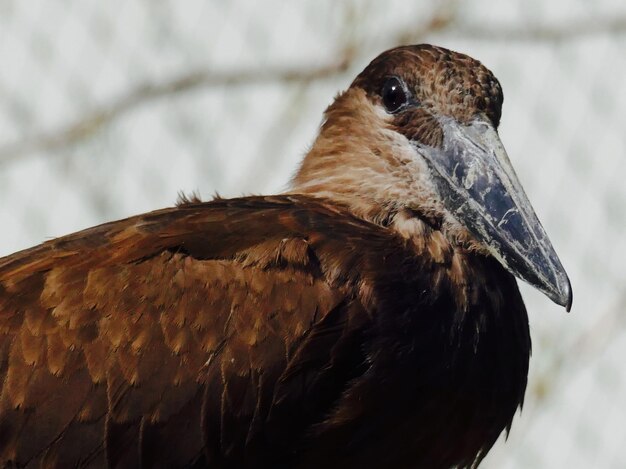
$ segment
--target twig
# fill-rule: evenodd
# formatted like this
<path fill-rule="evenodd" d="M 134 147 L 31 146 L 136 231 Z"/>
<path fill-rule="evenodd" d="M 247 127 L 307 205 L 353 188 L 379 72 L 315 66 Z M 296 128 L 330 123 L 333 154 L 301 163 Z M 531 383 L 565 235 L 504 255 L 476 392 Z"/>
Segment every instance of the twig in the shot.
<path fill-rule="evenodd" d="M 312 68 L 267 68 L 256 70 L 251 69 L 247 70 L 221 72 L 211 71 L 199 71 L 188 73 L 161 84 L 144 84 L 126 93 L 109 104 L 86 114 L 69 124 L 61 128 L 29 137 L 23 140 L 0 147 L 0 163 L 5 164 L 25 153 L 37 151 L 53 151 L 76 143 L 87 138 L 126 113 L 142 105 L 166 97 L 192 91 L 197 89 L 224 86 L 239 86 L 263 83 L 303 83 L 332 77 L 346 70 L 352 61 L 351 51 L 346 51 L 340 61 Z"/>
<path fill-rule="evenodd" d="M 573 40 L 595 35 L 607 34 L 612 35 L 626 33 L 626 17 L 616 17 L 603 19 L 585 19 L 558 25 L 532 25 L 520 27 L 489 25 L 480 25 L 458 24 L 444 32 L 445 36 L 467 38 L 475 40 L 496 41 L 545 42 L 557 42 Z"/>

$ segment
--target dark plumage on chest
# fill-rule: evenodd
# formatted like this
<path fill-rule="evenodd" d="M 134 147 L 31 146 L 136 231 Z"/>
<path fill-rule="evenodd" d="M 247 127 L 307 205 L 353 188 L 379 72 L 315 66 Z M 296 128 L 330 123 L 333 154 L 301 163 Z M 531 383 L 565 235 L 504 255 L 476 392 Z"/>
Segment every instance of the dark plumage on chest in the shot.
<path fill-rule="evenodd" d="M 363 262 L 364 268 L 360 275 L 360 299 L 371 317 L 361 334 L 361 346 L 368 368 L 352 380 L 328 413 L 326 420 L 314 426 L 303 467 L 327 467 L 332 459 L 332 467 L 469 467 L 484 456 L 504 429 L 509 429 L 515 412 L 522 403 L 527 381 L 528 362 L 531 348 L 526 310 L 513 277 L 494 260 L 481 255 L 428 250 L 428 241 L 420 255 L 416 255 L 413 249 L 388 249 L 381 253 L 367 253 Z"/>
<path fill-rule="evenodd" d="M 482 257 L 471 259 L 466 287 L 469 298 L 467 309 L 461 309 L 454 299 L 460 294 L 454 290 L 461 289 L 445 275 L 436 273 L 429 278 L 417 271 L 413 282 L 404 284 L 405 295 L 395 305 L 392 295 L 386 297 L 379 323 L 379 333 L 373 344 L 381 358 L 378 370 L 397 382 L 386 401 L 395 406 L 388 421 L 389 429 L 405 420 L 407 440 L 407 461 L 424 461 L 424 467 L 469 465 L 477 455 L 485 454 L 505 427 L 509 428 L 515 412 L 522 402 L 526 386 L 530 345 L 527 314 L 513 277 L 494 261 Z M 423 289 L 411 301 L 411 286 Z M 439 274 L 443 277 L 438 288 L 430 284 Z"/>

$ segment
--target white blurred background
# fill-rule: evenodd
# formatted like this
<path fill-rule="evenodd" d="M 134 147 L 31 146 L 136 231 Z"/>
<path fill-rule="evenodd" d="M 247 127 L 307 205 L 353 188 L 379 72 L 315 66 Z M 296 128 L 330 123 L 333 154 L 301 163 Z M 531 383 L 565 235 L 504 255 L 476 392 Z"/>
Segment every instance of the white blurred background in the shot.
<path fill-rule="evenodd" d="M 466 53 L 486 63 L 504 85 L 505 103 L 500 133 L 520 177 L 571 278 L 575 300 L 571 315 L 532 289 L 522 287 L 531 316 L 534 347 L 527 401 L 506 443 L 503 437 L 482 465 L 487 468 L 626 468 L 626 131 L 626 3 L 622 0 L 431 1 L 315 0 L 297 2 L 120 0 L 36 1 L 0 0 L 0 256 L 91 225 L 174 204 L 178 191 L 198 191 L 205 200 L 217 191 L 223 196 L 281 191 L 316 133 L 324 108 L 376 54 L 401 43 L 431 42 Z"/>

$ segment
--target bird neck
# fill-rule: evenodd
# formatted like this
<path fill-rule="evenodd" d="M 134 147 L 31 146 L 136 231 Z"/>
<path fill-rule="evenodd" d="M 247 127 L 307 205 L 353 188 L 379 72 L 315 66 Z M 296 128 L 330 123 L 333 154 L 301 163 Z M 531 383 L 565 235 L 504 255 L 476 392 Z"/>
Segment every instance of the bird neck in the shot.
<path fill-rule="evenodd" d="M 415 157 L 415 151 L 407 139 L 390 127 L 390 115 L 373 104 L 361 88 L 351 88 L 338 97 L 325 113 L 325 118 L 318 136 L 293 179 L 288 194 L 302 194 L 322 198 L 344 206 L 355 216 L 394 230 L 404 238 L 413 240 L 417 246 L 422 245 L 424 233 L 437 233 L 438 243 L 446 243 L 454 249 L 489 254 L 464 227 L 446 213 L 434 188 L 429 169 L 423 159 Z"/>
<path fill-rule="evenodd" d="M 397 156 L 402 145 L 397 134 L 388 129 L 385 115 L 372 104 L 363 90 L 357 88 L 346 91 L 326 110 L 325 118 L 318 136 L 293 179 L 289 193 L 298 193 L 329 199 L 347 207 L 357 216 L 378 224 L 388 222 L 391 215 L 399 210 L 415 197 L 411 188 L 411 178 Z"/>

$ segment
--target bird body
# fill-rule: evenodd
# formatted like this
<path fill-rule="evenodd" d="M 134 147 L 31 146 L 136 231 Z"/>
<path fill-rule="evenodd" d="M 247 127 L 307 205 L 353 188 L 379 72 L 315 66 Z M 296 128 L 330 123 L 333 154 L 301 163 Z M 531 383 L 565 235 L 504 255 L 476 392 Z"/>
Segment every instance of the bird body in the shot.
<path fill-rule="evenodd" d="M 329 108 L 319 136 L 285 195 L 183 202 L 174 207 L 91 228 L 0 259 L 0 462 L 20 467 L 376 467 L 421 468 L 470 467 L 478 464 L 513 418 L 524 397 L 530 350 L 528 319 L 513 273 L 530 281 L 563 304 L 571 301 L 571 290 L 548 241 L 538 236 L 533 218 L 521 225 L 536 243 L 522 246 L 504 224 L 520 229 L 513 214 L 500 219 L 501 232 L 494 231 L 490 216 L 500 210 L 465 183 L 466 197 L 483 202 L 469 209 L 443 188 L 440 153 L 452 151 L 462 164 L 467 155 L 459 153 L 450 135 L 473 138 L 478 124 L 462 121 L 481 113 L 495 129 L 500 116 L 501 91 L 485 68 L 465 56 L 428 45 L 390 50 L 377 58 Z M 497 193 L 499 179 L 490 179 L 495 194 L 525 215 L 523 192 Z M 451 93 L 451 106 L 437 105 L 439 91 L 433 80 Z M 472 91 L 461 100 L 449 80 Z M 448 115 L 463 123 L 462 128 L 446 121 Z M 468 209 L 479 220 L 464 222 Z M 461 80 L 459 69 L 474 80 Z"/>

